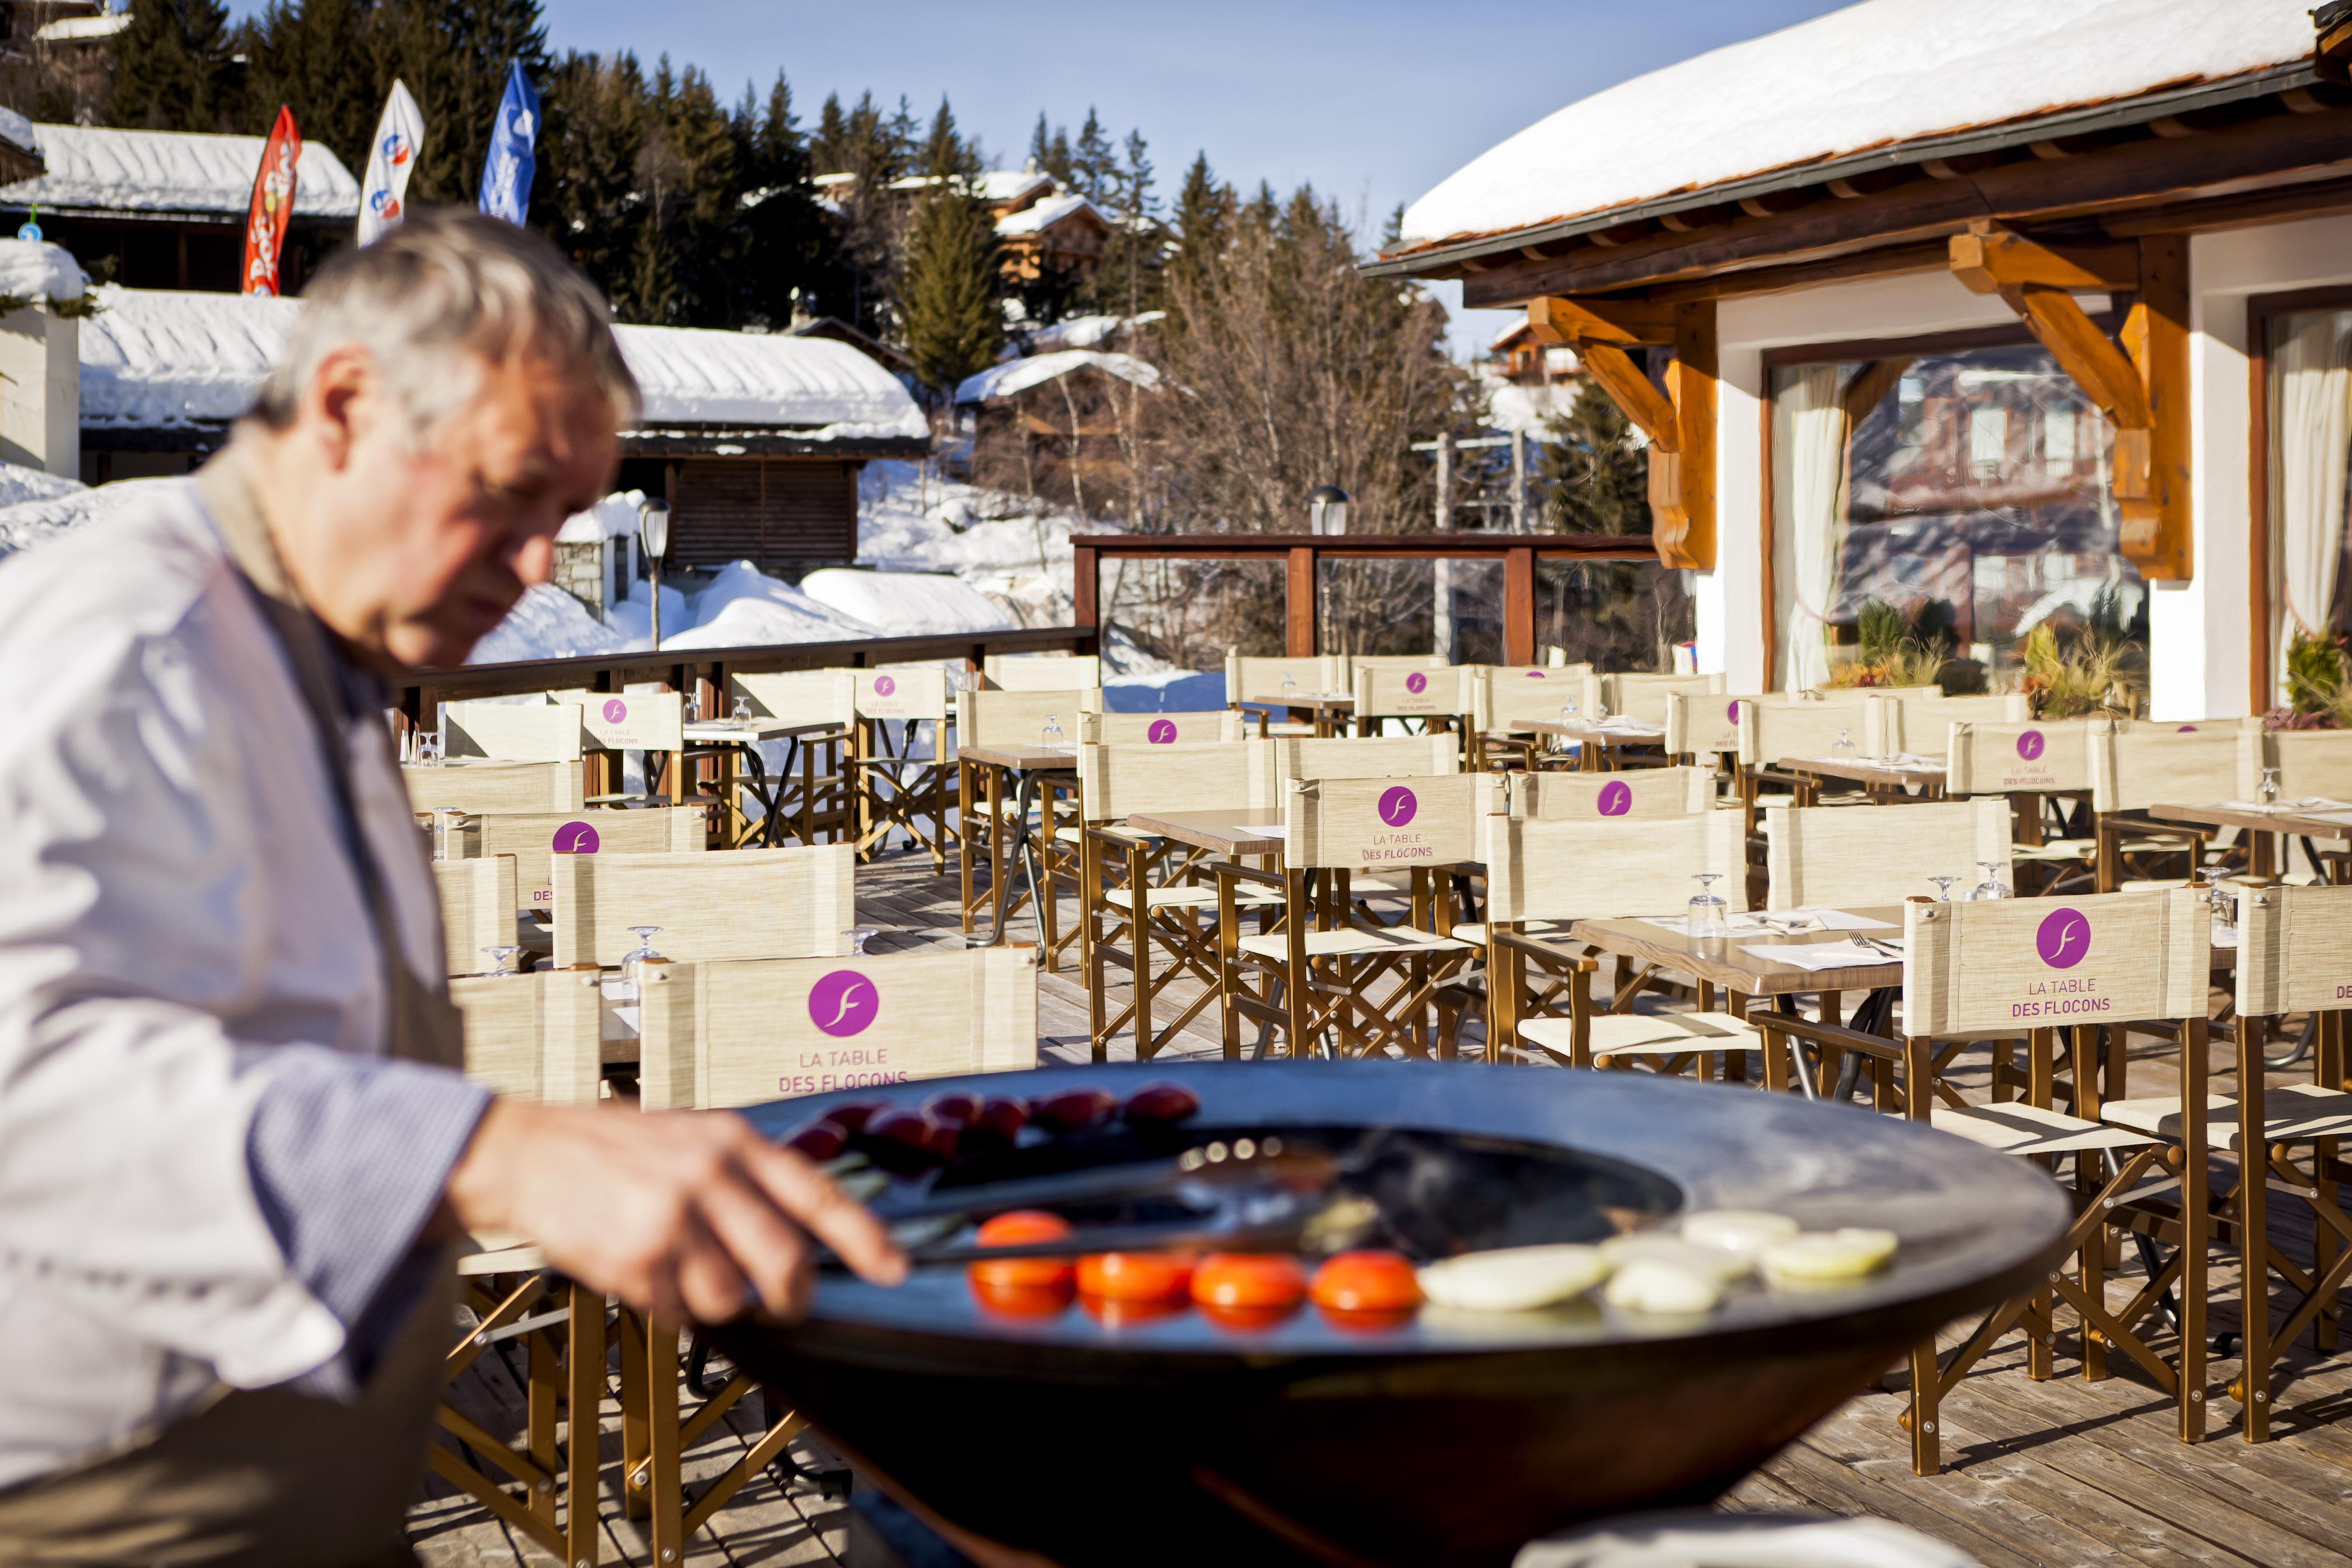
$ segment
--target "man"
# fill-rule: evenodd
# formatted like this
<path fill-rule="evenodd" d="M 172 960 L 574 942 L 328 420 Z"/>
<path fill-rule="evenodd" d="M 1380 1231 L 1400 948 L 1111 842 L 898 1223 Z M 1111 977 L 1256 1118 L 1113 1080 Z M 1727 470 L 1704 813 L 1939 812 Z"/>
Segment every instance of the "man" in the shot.
<path fill-rule="evenodd" d="M 803 1308 L 813 1232 L 872 1279 L 896 1280 L 905 1263 L 873 1220 L 806 1163 L 758 1139 L 739 1117 L 493 1103 L 461 1079 L 433 885 L 388 742 L 383 679 L 457 662 L 551 566 L 555 531 L 606 489 L 636 395 L 596 292 L 542 238 L 474 214 L 430 213 L 324 268 L 256 408 L 205 470 L 0 569 L 0 1563 L 396 1563 L 449 1331 L 448 1244 L 468 1229 L 530 1237 L 568 1275 L 644 1310 L 699 1321 Z"/>

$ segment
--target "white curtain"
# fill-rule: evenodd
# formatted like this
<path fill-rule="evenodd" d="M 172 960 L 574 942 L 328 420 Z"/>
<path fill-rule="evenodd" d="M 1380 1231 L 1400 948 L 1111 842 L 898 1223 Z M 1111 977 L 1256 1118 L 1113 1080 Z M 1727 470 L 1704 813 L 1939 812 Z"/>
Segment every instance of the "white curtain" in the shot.
<path fill-rule="evenodd" d="M 2269 482 L 2275 580 L 2282 590 L 2274 668 L 2284 698 L 2285 650 L 2298 631 L 2324 631 L 2329 625 L 2346 541 L 2347 459 L 2352 459 L 2352 310 L 2286 315 L 2274 326 L 2270 358 L 2270 416 L 2273 433 L 2269 456 Z"/>
<path fill-rule="evenodd" d="M 1793 693 L 1822 685 L 1829 676 L 1827 616 L 1834 598 L 1845 523 L 1845 460 L 1846 415 L 1842 399 L 1843 364 L 1792 367 L 1779 373 L 1773 401 L 1773 524 L 1780 689 Z"/>

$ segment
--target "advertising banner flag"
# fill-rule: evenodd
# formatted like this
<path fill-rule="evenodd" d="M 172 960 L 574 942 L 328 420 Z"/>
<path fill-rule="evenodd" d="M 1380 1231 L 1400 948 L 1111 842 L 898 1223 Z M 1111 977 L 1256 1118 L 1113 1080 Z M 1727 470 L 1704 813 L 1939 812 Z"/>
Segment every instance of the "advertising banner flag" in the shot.
<path fill-rule="evenodd" d="M 404 191 L 425 142 L 425 129 L 418 107 L 402 80 L 394 79 L 378 124 L 366 163 L 356 236 L 359 246 L 370 244 L 404 217 Z"/>
<path fill-rule="evenodd" d="M 517 61 L 511 64 L 504 95 L 493 128 L 480 184 L 479 207 L 485 214 L 523 226 L 535 165 L 534 143 L 540 120 L 541 100 Z"/>
<path fill-rule="evenodd" d="M 243 258 L 241 292 L 277 296 L 279 292 L 279 259 L 295 202 L 301 140 L 290 110 L 282 105 L 264 148 L 249 203 Z"/>

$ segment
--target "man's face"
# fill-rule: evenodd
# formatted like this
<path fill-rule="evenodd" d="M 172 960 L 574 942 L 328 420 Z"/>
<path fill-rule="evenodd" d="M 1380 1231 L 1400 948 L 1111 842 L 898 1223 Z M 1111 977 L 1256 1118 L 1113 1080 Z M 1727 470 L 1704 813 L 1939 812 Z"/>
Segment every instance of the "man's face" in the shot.
<path fill-rule="evenodd" d="M 324 550 L 297 577 L 320 618 L 362 651 L 404 668 L 457 666 L 532 585 L 551 579 L 555 534 L 566 518 L 594 504 L 615 471 L 617 435 L 612 402 L 581 370 L 522 353 L 498 364 L 483 363 L 477 400 L 418 441 L 378 384 L 341 405 L 341 457 L 316 498 L 325 528 L 316 532 L 298 522 Z"/>

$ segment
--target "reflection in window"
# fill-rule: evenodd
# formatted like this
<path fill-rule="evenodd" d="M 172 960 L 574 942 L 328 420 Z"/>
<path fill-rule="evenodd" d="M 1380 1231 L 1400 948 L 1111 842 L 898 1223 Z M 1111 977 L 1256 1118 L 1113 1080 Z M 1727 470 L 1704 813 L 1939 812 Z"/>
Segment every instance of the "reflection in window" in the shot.
<path fill-rule="evenodd" d="M 1891 605 L 1923 637 L 1946 637 L 1956 656 L 1977 660 L 1995 678 L 2014 672 L 2018 640 L 2046 621 L 2062 632 L 2099 621 L 2139 637 L 2145 595 L 2136 571 L 2116 551 L 2116 512 L 2108 484 L 2109 428 L 2103 417 L 2039 345 L 1783 367 L 1773 373 L 1772 497 L 1782 689 L 1821 686 L 1854 637 L 1861 607 L 1874 599 Z"/>
<path fill-rule="evenodd" d="M 2352 573 L 2346 570 L 2348 470 L 2352 470 L 2352 310 L 2292 313 L 2272 319 L 2268 347 L 2269 502 L 2276 652 L 2273 664 L 2283 700 L 2309 697 L 2286 689 L 2287 651 L 2297 635 L 2341 632 L 2351 625 Z"/>

